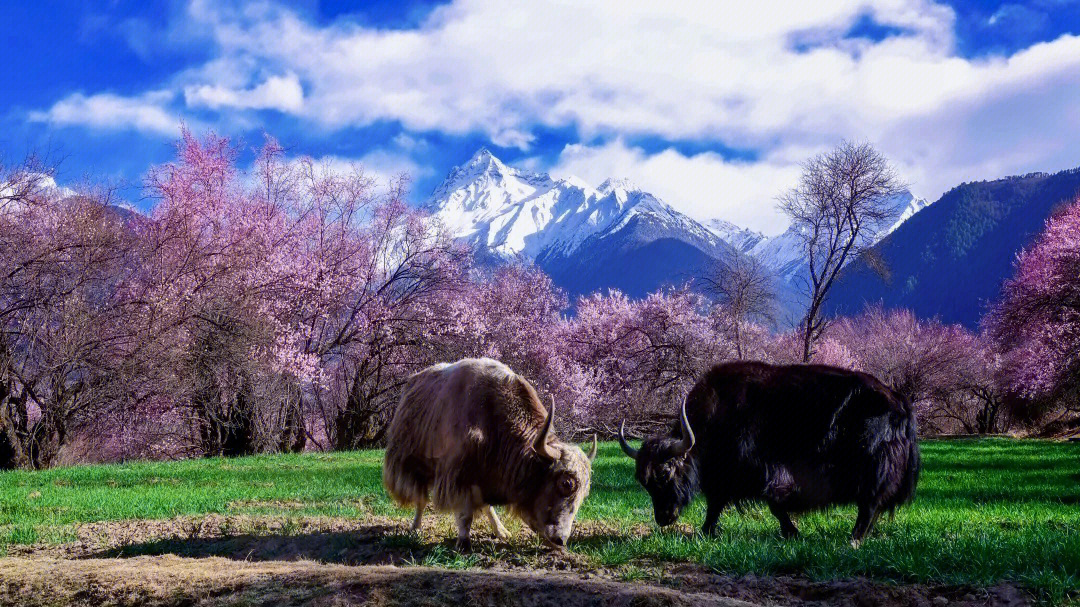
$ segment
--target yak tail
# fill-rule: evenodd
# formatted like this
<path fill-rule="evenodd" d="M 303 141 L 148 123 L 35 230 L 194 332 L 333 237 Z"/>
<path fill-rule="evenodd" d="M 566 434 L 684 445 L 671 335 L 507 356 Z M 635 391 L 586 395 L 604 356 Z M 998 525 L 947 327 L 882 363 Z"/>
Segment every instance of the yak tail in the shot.
<path fill-rule="evenodd" d="M 898 487 L 888 508 L 891 512 L 897 506 L 910 502 L 913 499 L 921 470 L 921 457 L 919 448 L 914 413 L 903 421 L 904 427 L 900 429 L 903 435 L 906 448 L 906 462 L 902 469 Z"/>

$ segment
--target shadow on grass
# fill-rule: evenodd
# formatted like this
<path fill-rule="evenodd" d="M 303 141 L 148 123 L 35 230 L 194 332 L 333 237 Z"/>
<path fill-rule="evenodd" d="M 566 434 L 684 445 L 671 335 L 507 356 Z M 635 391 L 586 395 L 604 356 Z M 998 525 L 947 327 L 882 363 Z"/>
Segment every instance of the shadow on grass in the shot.
<path fill-rule="evenodd" d="M 405 530 L 400 526 L 378 524 L 337 531 L 321 531 L 291 534 L 244 533 L 212 537 L 183 538 L 179 537 L 157 539 L 128 544 L 86 554 L 84 558 L 119 558 L 170 555 L 192 558 L 218 557 L 246 561 L 289 561 L 306 560 L 347 565 L 427 565 L 455 568 L 492 566 L 497 562 L 504 565 L 530 567 L 542 564 L 564 569 L 573 567 L 576 555 L 553 552 L 539 543 L 531 532 L 520 531 L 507 542 L 497 540 L 487 533 L 473 531 L 473 551 L 465 553 L 456 550 L 454 536 L 438 538 Z M 571 544 L 596 545 L 619 539 L 619 535 L 612 533 L 597 533 L 592 536 L 575 534 Z"/>
<path fill-rule="evenodd" d="M 373 565 L 421 562 L 433 551 L 451 549 L 453 545 L 452 537 L 436 544 L 427 543 L 419 536 L 389 525 L 372 525 L 344 531 L 329 531 L 295 534 L 241 534 L 204 538 L 165 538 L 115 547 L 89 555 L 90 558 L 118 558 L 140 556 L 173 555 L 192 558 L 219 557 L 250 561 L 291 560 L 306 560 L 353 565 Z"/>

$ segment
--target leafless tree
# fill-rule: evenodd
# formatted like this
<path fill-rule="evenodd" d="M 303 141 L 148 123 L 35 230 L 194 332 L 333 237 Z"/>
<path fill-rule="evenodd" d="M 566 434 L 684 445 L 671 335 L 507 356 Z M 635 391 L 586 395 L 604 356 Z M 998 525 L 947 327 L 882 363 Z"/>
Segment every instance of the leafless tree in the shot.
<path fill-rule="evenodd" d="M 773 275 L 757 256 L 737 254 L 718 262 L 702 280 L 705 289 L 715 297 L 730 318 L 730 330 L 736 351 L 736 355 L 740 360 L 744 358 L 743 333 L 745 327 L 748 323 L 757 322 L 773 323 L 775 319 L 776 299 Z"/>
<path fill-rule="evenodd" d="M 890 214 L 888 206 L 890 198 L 900 194 L 905 187 L 886 158 L 870 144 L 844 141 L 833 149 L 812 158 L 804 163 L 800 184 L 780 197 L 778 207 L 789 216 L 796 232 L 801 237 L 808 264 L 808 275 L 806 279 L 807 310 L 800 327 L 804 362 L 811 360 L 814 344 L 826 326 L 822 311 L 829 292 L 845 264 L 864 253 L 872 243 L 871 236 L 883 227 Z"/>

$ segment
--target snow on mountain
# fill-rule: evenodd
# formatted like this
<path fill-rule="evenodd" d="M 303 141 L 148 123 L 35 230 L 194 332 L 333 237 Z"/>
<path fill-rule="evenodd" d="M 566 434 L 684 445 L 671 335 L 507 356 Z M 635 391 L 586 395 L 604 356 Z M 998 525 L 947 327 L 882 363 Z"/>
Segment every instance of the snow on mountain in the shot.
<path fill-rule="evenodd" d="M 719 236 L 740 250 L 759 257 L 766 265 L 787 281 L 790 282 L 807 269 L 802 240 L 793 227 L 775 237 L 765 237 L 720 219 L 714 219 L 709 222 L 710 228 Z M 886 219 L 882 222 L 883 228 L 868 236 L 869 245 L 875 244 L 892 232 L 917 212 L 929 206 L 929 202 L 920 198 L 916 198 L 906 190 L 888 202 L 889 213 Z M 752 236 L 760 236 L 755 241 Z M 749 247 L 744 246 L 751 240 Z"/>
<path fill-rule="evenodd" d="M 485 149 L 480 149 L 465 165 L 454 168 L 425 205 L 453 235 L 478 248 L 484 248 L 503 258 L 522 256 L 532 259 L 572 256 L 587 239 L 616 232 L 628 225 L 636 217 L 645 216 L 711 248 L 724 246 L 723 240 L 703 226 L 627 180 L 608 179 L 596 189 L 578 178 L 556 179 L 545 173 L 535 173 L 507 166 Z"/>
<path fill-rule="evenodd" d="M 76 195 L 75 191 L 68 187 L 58 185 L 54 178 L 50 175 L 39 173 L 20 173 L 12 176 L 7 180 L 0 183 L 0 209 L 12 210 L 17 206 L 21 206 L 15 198 L 18 192 L 24 192 L 29 189 L 46 197 L 53 200 L 60 200 Z"/>
<path fill-rule="evenodd" d="M 536 262 L 573 295 L 613 287 L 640 296 L 664 284 L 679 284 L 704 272 L 716 261 L 730 255 L 751 254 L 760 257 L 782 282 L 781 290 L 793 290 L 798 277 L 807 271 L 800 238 L 792 229 L 772 238 L 717 218 L 702 225 L 626 179 L 608 179 L 596 188 L 578 178 L 555 179 L 550 175 L 507 166 L 486 149 L 480 149 L 466 164 L 453 168 L 425 205 L 454 236 L 473 246 L 476 251 L 502 261 L 522 257 Z M 893 200 L 886 228 L 871 236 L 874 243 L 928 204 L 906 192 Z"/>
<path fill-rule="evenodd" d="M 778 236 L 763 239 L 750 249 L 749 254 L 757 257 L 763 261 L 766 266 L 771 269 L 787 282 L 791 282 L 806 266 L 806 256 L 803 249 L 803 242 L 798 233 L 790 228 Z"/>
<path fill-rule="evenodd" d="M 928 207 L 931 203 L 926 200 L 921 198 L 916 198 L 909 192 L 905 191 L 895 199 L 894 212 L 892 216 L 894 219 L 890 226 L 877 234 L 874 240 L 875 244 L 894 231 L 902 224 L 912 217 L 916 213 Z"/>
<path fill-rule="evenodd" d="M 716 235 L 730 244 L 738 250 L 745 253 L 749 251 L 758 243 L 766 238 L 763 234 L 746 228 L 742 228 L 728 221 L 721 219 L 712 219 L 705 224 L 706 228 Z"/>

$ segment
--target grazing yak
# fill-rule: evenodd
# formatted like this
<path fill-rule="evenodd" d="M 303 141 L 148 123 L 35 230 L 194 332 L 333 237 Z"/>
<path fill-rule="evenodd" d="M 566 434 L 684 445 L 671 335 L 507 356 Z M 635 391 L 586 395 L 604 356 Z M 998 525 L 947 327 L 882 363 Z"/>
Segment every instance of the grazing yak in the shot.
<path fill-rule="evenodd" d="M 777 366 L 758 362 L 736 362 L 717 365 L 702 376 L 687 396 L 670 436 L 646 439 L 638 450 L 628 444 L 621 426 L 619 439 L 625 453 L 636 460 L 636 478 L 651 495 L 657 524 L 664 526 L 674 522 L 699 489 L 708 500 L 703 532 L 714 535 L 719 514 L 729 505 L 756 500 L 765 500 L 786 538 L 799 534 L 788 513 L 807 511 L 837 504 L 856 503 L 859 513 L 850 539 L 856 548 L 882 511 L 890 511 L 913 497 L 920 468 L 915 419 L 910 402 L 868 374 L 820 365 Z"/>
<path fill-rule="evenodd" d="M 500 540 L 509 536 L 491 505 L 506 505 L 551 546 L 562 548 L 570 535 L 577 510 L 589 491 L 592 461 L 596 452 L 596 437 L 588 456 L 579 447 L 559 441 L 553 434 L 554 403 L 546 412 L 532 384 L 499 361 L 483 358 L 434 365 L 412 376 L 406 383 L 401 401 L 389 428 L 383 474 L 384 486 L 399 504 L 416 506 L 413 529 L 419 529 L 423 512 L 430 500 L 437 510 L 455 512 L 458 531 L 457 548 L 470 550 L 470 526 L 477 511 L 485 512 Z"/>

